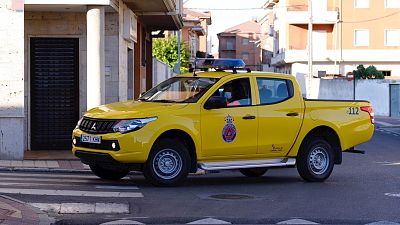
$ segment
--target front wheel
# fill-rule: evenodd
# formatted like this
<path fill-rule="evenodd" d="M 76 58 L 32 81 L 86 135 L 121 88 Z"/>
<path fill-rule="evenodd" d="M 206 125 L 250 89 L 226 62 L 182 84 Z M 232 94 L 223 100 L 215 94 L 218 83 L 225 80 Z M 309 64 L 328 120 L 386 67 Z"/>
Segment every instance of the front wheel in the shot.
<path fill-rule="evenodd" d="M 244 168 L 239 170 L 242 174 L 248 177 L 259 177 L 263 175 L 267 172 L 268 169 L 266 168 Z"/>
<path fill-rule="evenodd" d="M 103 179 L 110 180 L 117 180 L 121 179 L 126 176 L 129 172 L 129 170 L 116 170 L 105 168 L 99 165 L 90 165 L 90 168 L 95 175 Z"/>
<path fill-rule="evenodd" d="M 176 186 L 182 184 L 188 176 L 189 171 L 190 159 L 187 147 L 180 140 L 176 139 L 165 138 L 157 141 L 154 145 L 147 161 L 144 168 L 144 175 L 149 182 L 156 186 Z"/>
<path fill-rule="evenodd" d="M 332 172 L 334 165 L 334 155 L 333 150 L 330 144 L 322 138 L 318 137 L 314 137 L 314 138 L 306 140 L 299 152 L 297 158 L 297 169 L 300 175 L 304 180 L 312 182 L 323 182 L 329 177 Z"/>

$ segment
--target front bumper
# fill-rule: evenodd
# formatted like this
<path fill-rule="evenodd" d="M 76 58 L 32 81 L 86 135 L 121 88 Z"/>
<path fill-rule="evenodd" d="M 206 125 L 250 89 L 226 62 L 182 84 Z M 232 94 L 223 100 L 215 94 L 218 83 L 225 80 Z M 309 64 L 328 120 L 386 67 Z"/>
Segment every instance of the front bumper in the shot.
<path fill-rule="evenodd" d="M 96 161 L 103 162 L 104 160 L 98 160 L 99 158 L 106 159 L 105 161 L 111 161 L 114 163 L 134 163 L 134 164 L 146 162 L 148 156 L 151 149 L 151 131 L 145 131 L 148 129 L 142 129 L 137 131 L 124 134 L 119 133 L 97 134 L 89 134 L 78 129 L 74 129 L 72 137 L 76 139 L 76 144 L 72 144 L 72 151 L 74 155 L 81 159 L 83 163 L 89 164 L 91 158 L 96 158 Z M 81 134 L 101 136 L 101 144 L 89 144 L 80 142 Z M 114 142 L 115 148 L 111 147 Z"/>

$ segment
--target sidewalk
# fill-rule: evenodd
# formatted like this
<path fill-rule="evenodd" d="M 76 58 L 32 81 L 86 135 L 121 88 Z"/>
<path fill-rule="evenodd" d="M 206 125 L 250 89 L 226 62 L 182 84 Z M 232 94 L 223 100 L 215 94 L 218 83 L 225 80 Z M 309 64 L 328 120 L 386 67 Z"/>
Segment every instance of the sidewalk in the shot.
<path fill-rule="evenodd" d="M 379 116 L 375 116 L 375 124 L 377 128 L 400 128 L 400 118 L 390 117 Z"/>
<path fill-rule="evenodd" d="M 0 160 L 0 171 L 23 171 L 46 172 L 86 172 L 90 171 L 89 166 L 83 164 L 78 160 L 24 160 L 20 161 L 16 160 Z"/>
<path fill-rule="evenodd" d="M 0 195 L 0 224 L 15 225 L 48 225 L 53 224 L 54 220 L 50 218 L 43 212 L 20 201 L 6 196 Z"/>

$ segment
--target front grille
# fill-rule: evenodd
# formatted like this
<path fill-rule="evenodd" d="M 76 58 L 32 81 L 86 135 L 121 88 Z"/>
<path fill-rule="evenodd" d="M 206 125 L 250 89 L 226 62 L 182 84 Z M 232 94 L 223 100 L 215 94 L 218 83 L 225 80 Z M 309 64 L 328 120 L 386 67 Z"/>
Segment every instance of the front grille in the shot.
<path fill-rule="evenodd" d="M 85 132 L 95 134 L 99 134 L 114 133 L 113 128 L 113 126 L 119 121 L 115 120 L 110 120 L 96 119 L 88 118 L 84 117 L 80 124 L 79 129 Z"/>

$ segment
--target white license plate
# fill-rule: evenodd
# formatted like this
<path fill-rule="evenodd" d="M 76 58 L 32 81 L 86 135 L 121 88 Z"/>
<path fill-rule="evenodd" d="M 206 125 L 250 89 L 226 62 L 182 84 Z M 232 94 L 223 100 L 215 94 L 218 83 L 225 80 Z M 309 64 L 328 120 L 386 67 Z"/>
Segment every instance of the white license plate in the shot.
<path fill-rule="evenodd" d="M 86 143 L 90 143 L 101 144 L 101 138 L 100 136 L 96 136 L 81 134 L 81 136 L 80 141 Z"/>

